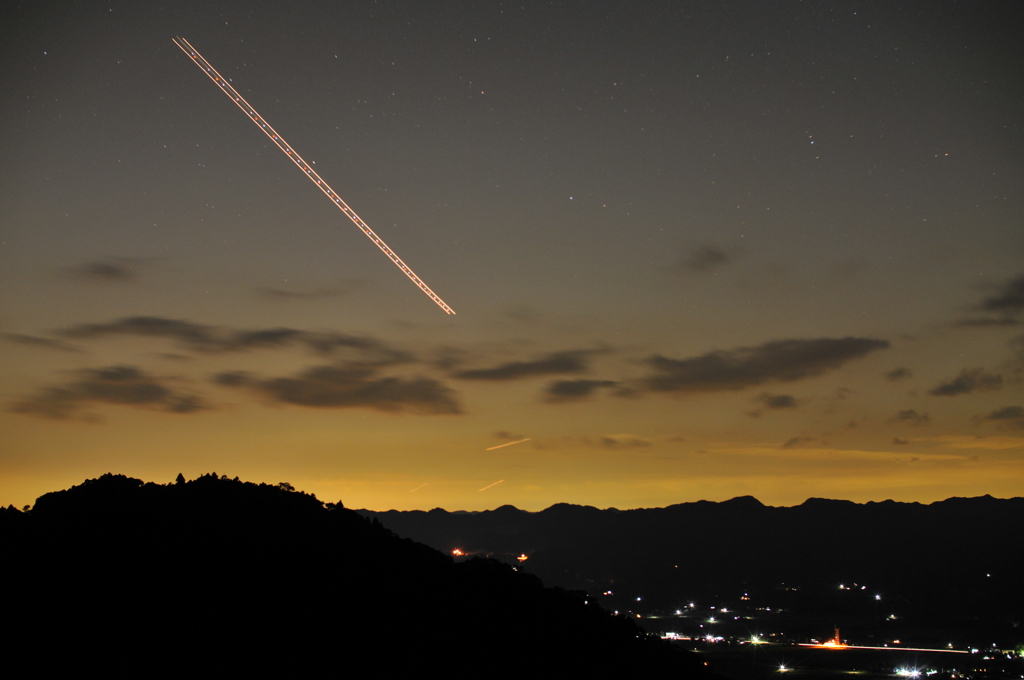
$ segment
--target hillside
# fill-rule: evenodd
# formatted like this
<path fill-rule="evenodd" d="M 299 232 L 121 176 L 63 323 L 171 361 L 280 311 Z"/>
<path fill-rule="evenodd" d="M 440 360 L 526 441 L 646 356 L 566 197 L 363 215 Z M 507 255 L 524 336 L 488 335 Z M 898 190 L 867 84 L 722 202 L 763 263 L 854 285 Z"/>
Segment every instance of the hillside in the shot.
<path fill-rule="evenodd" d="M 645 634 L 626 618 L 610 616 L 582 594 L 544 587 L 538 579 L 492 559 L 457 562 L 429 547 L 396 536 L 375 521 L 281 485 L 252 484 L 211 475 L 163 486 L 113 474 L 40 497 L 28 513 L 9 507 L 0 513 L 0 545 L 5 593 L 3 633 L 9 659 L 20 660 L 41 673 L 78 668 L 95 668 L 143 675 L 236 673 L 285 674 L 365 672 L 371 663 L 375 675 L 396 675 L 432 668 L 485 670 L 489 676 L 510 677 L 528 669 L 544 669 L 543 674 L 641 672 L 650 677 L 706 677 L 704 664 Z"/>

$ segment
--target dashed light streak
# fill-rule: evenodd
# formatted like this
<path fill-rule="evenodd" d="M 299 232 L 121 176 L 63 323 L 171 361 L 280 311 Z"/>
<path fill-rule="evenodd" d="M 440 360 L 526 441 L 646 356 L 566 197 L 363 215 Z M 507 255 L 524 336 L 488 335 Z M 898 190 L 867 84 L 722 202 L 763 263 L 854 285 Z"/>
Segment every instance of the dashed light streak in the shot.
<path fill-rule="evenodd" d="M 498 481 L 479 489 L 480 492 L 484 491 L 504 482 L 505 480 L 503 479 Z"/>
<path fill-rule="evenodd" d="M 532 440 L 529 438 L 525 438 L 520 440 L 519 440 L 502 444 L 485 449 L 485 451 L 490 451 L 517 444 Z"/>
<path fill-rule="evenodd" d="M 425 284 L 381 239 L 281 137 L 229 83 L 182 37 L 174 37 L 173 42 L 202 69 L 206 74 L 271 140 L 322 191 L 368 237 L 373 241 L 382 252 L 420 289 L 448 314 L 455 315 L 454 311 Z"/>
<path fill-rule="evenodd" d="M 429 483 L 424 483 L 419 486 L 411 490 L 410 493 L 414 492 L 426 486 Z"/>

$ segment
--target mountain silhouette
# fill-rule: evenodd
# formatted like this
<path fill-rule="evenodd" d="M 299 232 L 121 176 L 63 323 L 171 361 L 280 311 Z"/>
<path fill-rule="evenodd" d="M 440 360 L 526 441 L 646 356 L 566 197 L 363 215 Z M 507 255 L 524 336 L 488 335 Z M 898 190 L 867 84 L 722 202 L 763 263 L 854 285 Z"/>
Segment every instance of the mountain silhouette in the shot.
<path fill-rule="evenodd" d="M 889 501 L 864 503 L 813 498 L 796 507 L 769 507 L 748 496 L 717 503 L 706 501 L 627 511 L 558 504 L 539 512 L 527 512 L 508 506 L 485 512 L 356 511 L 367 517 L 380 520 L 393 531 L 444 551 L 458 548 L 466 553 L 489 555 L 512 562 L 525 553 L 524 568 L 551 585 L 597 593 L 612 591 L 615 596 L 601 599 L 606 606 L 627 609 L 642 595 L 645 611 L 673 611 L 694 600 L 737 606 L 746 592 L 763 606 L 768 593 L 789 610 L 831 616 L 837 613 L 838 585 L 856 583 L 886 596 L 884 601 L 923 626 L 940 622 L 949 630 L 1009 631 L 1014 640 L 1024 619 L 1024 595 L 1018 585 L 1024 570 L 1024 544 L 1015 535 L 1024 522 L 1024 498 L 952 498 L 927 505 Z M 855 613 L 873 616 L 879 605 L 871 594 Z"/>
<path fill-rule="evenodd" d="M 326 504 L 287 485 L 252 484 L 212 474 L 163 486 L 111 473 L 39 498 L 31 511 L 0 510 L 1 571 L 5 588 L 2 634 L 9 668 L 24 667 L 39 675 L 91 670 L 107 675 L 161 676 L 244 674 L 290 676 L 323 673 L 361 677 L 387 677 L 469 671 L 493 677 L 607 677 L 611 675 L 687 678 L 712 677 L 702 662 L 645 633 L 630 620 L 610 615 L 582 593 L 544 587 L 539 579 L 493 559 L 458 561 L 427 546 L 395 536 L 375 519 L 364 518 L 338 504 Z"/>

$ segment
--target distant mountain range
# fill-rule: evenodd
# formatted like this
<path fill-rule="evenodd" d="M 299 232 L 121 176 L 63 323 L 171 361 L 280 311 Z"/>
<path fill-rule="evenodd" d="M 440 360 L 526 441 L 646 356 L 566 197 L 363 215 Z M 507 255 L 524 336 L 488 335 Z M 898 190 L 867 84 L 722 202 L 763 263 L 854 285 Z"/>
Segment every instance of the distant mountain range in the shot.
<path fill-rule="evenodd" d="M 927 505 L 892 501 L 864 503 L 813 498 L 796 507 L 768 507 L 749 495 L 718 503 L 706 501 L 627 511 L 560 504 L 539 512 L 527 512 L 508 505 L 486 512 L 356 511 L 399 534 L 449 553 L 454 549 L 516 562 L 517 555 L 527 556 L 522 566 L 548 584 L 592 593 L 614 592 L 601 602 L 616 609 L 643 608 L 646 613 L 684 608 L 693 600 L 739 603 L 743 598 L 787 595 L 786 606 L 807 609 L 830 607 L 821 597 L 854 583 L 918 620 L 940 615 L 952 625 L 978 626 L 982 621 L 1002 629 L 1024 631 L 1024 591 L 1019 587 L 1024 570 L 1024 543 L 1019 536 L 1024 523 L 1024 498 L 953 498 Z"/>
<path fill-rule="evenodd" d="M 499 561 L 483 559 L 459 562 L 429 547 L 397 537 L 374 520 L 282 485 L 251 484 L 213 474 L 164 486 L 111 474 L 40 498 L 29 512 L 0 507 L 0 575 L 4 589 L 0 632 L 6 665 L 19 674 L 45 676 L 69 673 L 140 677 L 194 677 L 217 676 L 302 677 L 312 674 L 357 677 L 395 677 L 472 672 L 494 677 L 712 677 L 699 658 L 645 633 L 627 618 L 612 616 L 583 594 L 544 587 L 538 579 Z"/>

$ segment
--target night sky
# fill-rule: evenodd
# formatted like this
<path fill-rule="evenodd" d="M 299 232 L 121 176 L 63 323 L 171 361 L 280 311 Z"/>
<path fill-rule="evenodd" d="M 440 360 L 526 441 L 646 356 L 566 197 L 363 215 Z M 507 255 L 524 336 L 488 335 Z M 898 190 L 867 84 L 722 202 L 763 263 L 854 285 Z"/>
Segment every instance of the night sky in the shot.
<path fill-rule="evenodd" d="M 1015 2 L 906 2 L 94 2 L 24 2 L 4 12 L 0 114 L 0 504 L 27 505 L 39 495 L 111 471 L 160 482 L 212 472 L 295 487 L 350 507 L 478 510 L 508 504 L 535 511 L 559 502 L 632 508 L 752 494 L 770 505 L 792 505 L 811 497 L 929 502 L 957 495 L 1024 496 L 1024 81 Z M 189 40 L 457 314 L 449 317 L 410 282 L 171 41 L 178 34 Z"/>

